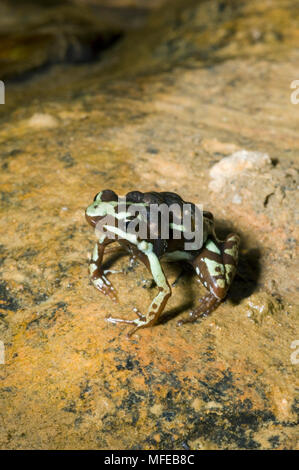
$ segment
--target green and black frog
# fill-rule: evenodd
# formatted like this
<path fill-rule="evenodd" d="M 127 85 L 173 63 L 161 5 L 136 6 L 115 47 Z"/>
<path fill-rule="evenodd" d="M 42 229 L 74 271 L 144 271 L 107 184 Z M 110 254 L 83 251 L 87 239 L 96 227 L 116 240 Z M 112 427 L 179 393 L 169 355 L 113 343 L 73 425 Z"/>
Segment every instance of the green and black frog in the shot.
<path fill-rule="evenodd" d="M 189 205 L 194 229 L 195 204 L 184 201 L 179 195 L 171 192 L 146 192 L 132 191 L 125 195 L 125 206 L 119 204 L 119 197 L 113 190 L 103 190 L 96 195 L 93 202 L 86 210 L 86 219 L 94 227 L 104 219 L 111 222 L 106 223 L 94 248 L 89 267 L 91 281 L 96 288 L 113 300 L 117 301 L 116 291 L 102 266 L 104 253 L 107 246 L 116 241 L 121 245 L 135 258 L 141 261 L 151 273 L 157 287 L 159 291 L 149 306 L 147 313 L 141 313 L 135 309 L 137 319 L 106 318 L 113 323 L 121 322 L 133 325 L 133 329 L 129 332 L 129 336 L 141 328 L 152 326 L 157 322 L 171 294 L 171 288 L 163 270 L 161 262 L 183 261 L 189 263 L 194 268 L 196 275 L 208 292 L 205 296 L 200 299 L 199 304 L 187 317 L 177 323 L 180 325 L 189 322 L 193 322 L 199 317 L 213 311 L 225 297 L 235 275 L 238 261 L 239 241 L 239 236 L 234 233 L 229 234 L 224 241 L 220 241 L 216 236 L 214 228 L 214 219 L 212 214 L 206 211 L 202 211 L 202 244 L 195 250 L 186 249 L 185 229 L 182 223 L 174 223 L 173 219 L 168 219 L 169 227 L 168 237 L 162 236 L 160 227 L 162 220 L 154 229 L 154 237 L 149 216 L 151 206 L 164 204 L 169 207 L 176 204 L 184 210 L 185 205 Z M 126 230 L 128 224 L 136 221 L 135 227 L 142 222 L 151 228 L 142 238 L 135 233 Z M 143 208 L 143 216 L 132 214 L 128 208 L 131 206 Z M 178 238 L 174 236 L 174 228 L 181 231 L 182 236 Z"/>

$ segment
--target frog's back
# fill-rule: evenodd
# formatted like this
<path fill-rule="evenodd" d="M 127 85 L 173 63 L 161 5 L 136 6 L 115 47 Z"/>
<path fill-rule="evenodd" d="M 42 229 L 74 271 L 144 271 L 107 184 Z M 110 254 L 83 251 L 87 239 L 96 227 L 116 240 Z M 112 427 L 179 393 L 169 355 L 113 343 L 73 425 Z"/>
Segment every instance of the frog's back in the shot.
<path fill-rule="evenodd" d="M 139 191 L 131 191 L 125 195 L 127 207 L 135 204 L 139 204 L 144 206 L 146 210 L 146 219 L 143 219 L 146 223 L 148 231 L 150 229 L 150 233 L 148 232 L 146 238 L 153 246 L 153 250 L 158 257 L 161 257 L 168 249 L 177 250 L 183 249 L 184 243 L 184 233 L 182 230 L 182 235 L 179 240 L 174 240 L 173 233 L 173 226 L 182 227 L 183 221 L 183 216 L 184 204 L 189 204 L 190 206 L 192 219 L 194 217 L 195 207 L 193 203 L 185 202 L 178 194 L 171 192 L 157 192 L 153 191 L 143 193 Z M 152 205 L 158 205 L 158 212 L 152 212 L 153 208 Z M 171 210 L 167 213 L 165 213 L 165 206 Z M 163 230 L 163 220 L 168 222 L 166 227 L 165 224 Z M 161 217 L 157 214 L 160 210 Z"/>
<path fill-rule="evenodd" d="M 166 204 L 168 207 L 174 204 L 177 204 L 182 207 L 185 204 L 190 204 L 194 208 L 194 203 L 184 201 L 179 195 L 173 192 L 157 192 L 153 191 L 144 193 L 137 191 L 134 191 L 127 193 L 125 197 L 126 197 L 127 203 L 142 203 L 147 206 L 151 204 Z"/>

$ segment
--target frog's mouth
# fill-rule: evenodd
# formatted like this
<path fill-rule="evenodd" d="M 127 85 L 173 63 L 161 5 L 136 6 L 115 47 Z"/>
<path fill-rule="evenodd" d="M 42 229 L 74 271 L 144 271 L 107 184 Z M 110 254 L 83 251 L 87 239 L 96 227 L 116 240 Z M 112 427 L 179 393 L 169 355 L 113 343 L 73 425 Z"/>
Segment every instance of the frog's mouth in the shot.
<path fill-rule="evenodd" d="M 85 217 L 88 223 L 93 227 L 95 227 L 97 224 L 103 217 L 99 216 L 91 216 L 87 214 L 87 211 L 85 211 Z"/>

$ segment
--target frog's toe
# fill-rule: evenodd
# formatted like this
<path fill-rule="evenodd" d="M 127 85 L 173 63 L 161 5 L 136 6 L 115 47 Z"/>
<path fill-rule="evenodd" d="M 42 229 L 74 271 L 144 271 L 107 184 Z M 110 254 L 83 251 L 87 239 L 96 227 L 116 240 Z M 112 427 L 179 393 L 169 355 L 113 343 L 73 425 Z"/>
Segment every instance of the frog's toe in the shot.
<path fill-rule="evenodd" d="M 137 314 L 138 318 L 139 319 L 131 319 L 133 320 L 119 318 L 115 318 L 111 316 L 106 317 L 106 321 L 113 323 L 120 323 L 133 324 L 139 327 L 140 323 L 145 321 L 146 317 L 136 308 L 133 308 L 133 311 Z"/>
<path fill-rule="evenodd" d="M 132 320 L 119 318 L 115 318 L 111 316 L 106 317 L 106 321 L 116 324 L 117 323 L 123 323 L 133 325 L 135 326 L 127 333 L 127 337 L 129 338 L 140 328 L 142 328 L 147 325 L 146 318 L 145 316 L 138 311 L 138 309 L 134 308 L 133 307 L 133 311 L 137 314 L 138 318 Z"/>
<path fill-rule="evenodd" d="M 145 321 L 146 317 L 135 307 L 134 306 L 133 310 L 137 315 L 140 320 Z M 138 320 L 134 320 L 135 322 Z"/>
<path fill-rule="evenodd" d="M 205 296 L 200 299 L 199 300 L 200 305 L 193 311 L 189 311 L 189 316 L 177 322 L 177 326 L 180 326 L 186 323 L 191 323 L 195 322 L 198 318 L 202 318 L 207 316 L 220 304 L 221 300 L 209 293 Z"/>
<path fill-rule="evenodd" d="M 105 275 L 101 277 L 97 278 L 92 281 L 95 287 L 101 292 L 105 295 L 110 297 L 111 301 L 118 302 L 117 293 L 111 282 L 109 281 Z"/>
<path fill-rule="evenodd" d="M 114 274 L 123 273 L 123 270 L 116 270 L 108 269 L 103 271 L 104 273 L 104 275 L 110 274 Z"/>
<path fill-rule="evenodd" d="M 189 314 L 189 316 L 182 319 L 177 322 L 177 326 L 181 326 L 186 323 L 191 323 L 195 322 L 198 317 L 198 314 L 194 314 L 196 313 L 194 311 L 190 311 Z"/>
<path fill-rule="evenodd" d="M 107 286 L 106 285 L 104 294 L 108 296 L 112 301 L 117 303 L 118 301 L 117 293 L 116 292 L 113 286 Z"/>
<path fill-rule="evenodd" d="M 122 323 L 131 324 L 135 324 L 135 320 L 131 320 L 119 318 L 115 318 L 111 316 L 109 316 L 105 318 L 106 320 L 107 321 L 111 323 Z"/>
<path fill-rule="evenodd" d="M 109 317 L 106 317 L 106 321 L 114 324 L 118 323 L 122 323 L 127 324 L 134 325 L 133 329 L 128 332 L 127 334 L 127 338 L 128 338 L 139 328 L 138 321 L 139 320 L 131 320 L 119 318 L 115 318 L 111 316 L 107 316 Z"/>

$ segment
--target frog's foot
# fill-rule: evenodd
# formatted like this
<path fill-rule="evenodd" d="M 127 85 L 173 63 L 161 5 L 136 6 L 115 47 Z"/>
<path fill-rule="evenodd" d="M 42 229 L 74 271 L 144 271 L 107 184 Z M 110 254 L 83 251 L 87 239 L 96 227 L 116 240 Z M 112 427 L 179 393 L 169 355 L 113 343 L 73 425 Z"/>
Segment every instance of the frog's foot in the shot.
<path fill-rule="evenodd" d="M 110 316 L 106 318 L 106 322 L 107 321 L 111 323 L 122 323 L 134 325 L 136 326 L 126 334 L 129 337 L 133 335 L 138 329 L 143 327 L 147 325 L 146 316 L 141 313 L 137 308 L 133 308 L 134 312 L 137 314 L 138 318 L 133 320 L 124 319 L 118 318 L 114 318 Z"/>
<path fill-rule="evenodd" d="M 105 276 L 108 274 L 112 274 L 123 273 L 123 270 L 118 270 L 106 269 L 108 270 L 104 270 L 103 272 Z"/>
<path fill-rule="evenodd" d="M 95 288 L 97 289 L 105 295 L 110 297 L 111 301 L 118 302 L 117 293 L 109 279 L 106 276 L 104 271 L 103 274 L 99 274 L 96 269 L 96 271 L 92 273 L 91 274 L 91 280 Z"/>
<path fill-rule="evenodd" d="M 107 244 L 115 240 L 108 240 L 106 244 L 102 243 L 96 243 L 93 252 L 89 265 L 89 273 L 91 281 L 96 289 L 103 293 L 105 295 L 110 297 L 112 301 L 117 301 L 117 295 L 115 290 L 112 284 L 106 275 L 108 274 L 109 270 L 103 271 L 102 264 L 104 253 Z"/>
<path fill-rule="evenodd" d="M 222 300 L 218 298 L 213 295 L 213 294 L 210 293 L 205 296 L 200 299 L 199 298 L 200 305 L 194 310 L 189 313 L 189 317 L 187 317 L 177 322 L 177 326 L 180 326 L 186 323 L 190 323 L 194 322 L 200 317 L 204 317 L 211 313 L 211 312 L 217 308 L 221 301 Z"/>
<path fill-rule="evenodd" d="M 147 312 L 146 315 L 141 314 L 137 309 L 134 309 L 138 317 L 136 320 L 130 320 L 108 317 L 107 321 L 114 323 L 125 323 L 134 325 L 134 328 L 128 333 L 128 337 L 132 336 L 138 329 L 152 326 L 156 323 L 166 304 L 171 294 L 171 290 L 163 271 L 158 258 L 152 251 L 152 245 L 148 246 L 145 242 L 144 244 L 139 244 L 141 251 L 144 250 L 144 256 L 140 258 L 150 270 L 152 274 L 159 291 L 158 293 L 151 303 Z"/>

